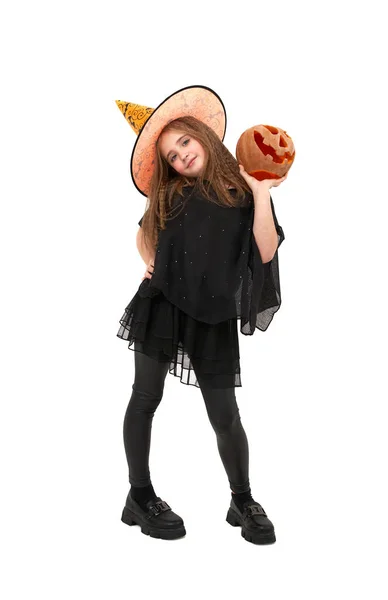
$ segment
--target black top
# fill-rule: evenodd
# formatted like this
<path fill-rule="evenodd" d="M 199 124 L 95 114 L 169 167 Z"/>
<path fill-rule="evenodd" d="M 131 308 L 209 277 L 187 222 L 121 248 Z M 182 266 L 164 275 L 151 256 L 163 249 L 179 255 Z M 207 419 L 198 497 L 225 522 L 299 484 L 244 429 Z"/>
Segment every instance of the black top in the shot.
<path fill-rule="evenodd" d="M 183 189 L 184 197 L 176 196 L 174 200 L 174 217 L 166 222 L 166 229 L 159 232 L 152 279 L 144 279 L 138 290 L 141 297 L 152 297 L 161 293 L 172 303 L 194 319 L 213 325 L 231 318 L 241 318 L 240 331 L 246 335 L 252 335 L 256 327 L 265 332 L 281 304 L 278 256 L 278 249 L 271 262 L 263 265 L 258 247 L 253 235 L 254 203 L 252 194 L 248 192 L 238 207 L 226 207 L 209 201 L 197 191 L 188 187 Z M 278 248 L 285 238 L 282 228 L 278 223 L 271 197 L 272 212 L 278 236 Z M 230 189 L 230 193 L 235 195 L 236 190 Z"/>

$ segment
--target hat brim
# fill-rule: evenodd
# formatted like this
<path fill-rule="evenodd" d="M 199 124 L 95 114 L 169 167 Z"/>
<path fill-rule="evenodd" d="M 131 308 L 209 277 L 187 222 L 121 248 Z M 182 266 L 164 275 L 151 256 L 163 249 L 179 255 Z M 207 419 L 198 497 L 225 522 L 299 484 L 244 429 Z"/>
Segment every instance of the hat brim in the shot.
<path fill-rule="evenodd" d="M 147 196 L 153 171 L 156 149 L 156 142 L 161 132 L 167 123 L 180 117 L 189 115 L 195 117 L 213 129 L 219 138 L 223 141 L 226 129 L 226 113 L 224 105 L 220 97 L 211 89 L 205 86 L 197 85 L 183 88 L 174 93 L 159 104 L 148 119 L 138 135 L 132 152 L 131 163 L 131 175 L 135 186 L 141 194 Z"/>

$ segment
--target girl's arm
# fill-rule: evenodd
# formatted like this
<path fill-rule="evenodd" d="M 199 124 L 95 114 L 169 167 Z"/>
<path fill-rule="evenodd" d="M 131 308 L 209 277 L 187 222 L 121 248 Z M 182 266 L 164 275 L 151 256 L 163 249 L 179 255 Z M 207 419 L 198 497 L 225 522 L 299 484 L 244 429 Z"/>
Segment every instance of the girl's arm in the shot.
<path fill-rule="evenodd" d="M 137 234 L 136 238 L 136 242 L 137 248 L 142 258 L 146 265 L 148 265 L 151 260 L 154 261 L 155 259 L 155 248 L 152 253 L 149 250 L 146 246 L 144 242 L 143 231 L 141 227 L 140 227 Z"/>
<path fill-rule="evenodd" d="M 276 251 L 278 244 L 278 236 L 273 218 L 270 197 L 269 189 L 263 188 L 262 189 L 258 189 L 253 193 L 255 210 L 254 211 L 254 218 L 253 231 L 256 242 L 259 249 L 263 264 L 271 261 Z"/>
<path fill-rule="evenodd" d="M 279 179 L 268 179 L 260 181 L 257 180 L 246 172 L 242 164 L 239 164 L 240 172 L 250 187 L 254 198 L 254 216 L 253 233 L 261 256 L 262 262 L 268 267 L 276 252 L 282 237 L 284 240 L 284 235 L 281 229 L 278 225 L 274 212 L 272 200 L 269 191 L 271 187 L 275 187 L 281 184 L 287 177 L 288 173 Z"/>

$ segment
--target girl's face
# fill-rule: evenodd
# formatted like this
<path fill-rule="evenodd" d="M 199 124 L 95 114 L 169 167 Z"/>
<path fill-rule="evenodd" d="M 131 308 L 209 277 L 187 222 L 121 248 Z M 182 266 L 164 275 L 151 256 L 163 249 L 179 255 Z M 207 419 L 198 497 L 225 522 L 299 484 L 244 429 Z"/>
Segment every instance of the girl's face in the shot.
<path fill-rule="evenodd" d="M 191 177 L 198 176 L 203 170 L 206 164 L 206 152 L 202 145 L 190 135 L 178 130 L 170 130 L 161 134 L 158 142 L 160 151 L 162 155 L 173 168 L 180 174 Z"/>

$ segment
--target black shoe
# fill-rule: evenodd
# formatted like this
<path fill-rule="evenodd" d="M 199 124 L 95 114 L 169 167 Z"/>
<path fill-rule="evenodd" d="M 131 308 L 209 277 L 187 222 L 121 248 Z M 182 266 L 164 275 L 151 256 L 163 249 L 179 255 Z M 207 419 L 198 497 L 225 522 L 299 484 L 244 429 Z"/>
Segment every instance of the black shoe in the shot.
<path fill-rule="evenodd" d="M 185 536 L 186 532 L 183 521 L 177 514 L 173 512 L 168 504 L 159 497 L 148 501 L 146 504 L 147 510 L 143 510 L 138 503 L 135 502 L 129 493 L 126 502 L 121 519 L 126 524 L 131 526 L 136 524 L 141 527 L 141 532 L 154 538 L 158 538 L 170 540 Z"/>
<path fill-rule="evenodd" d="M 226 521 L 233 526 L 242 526 L 241 534 L 246 540 L 255 544 L 267 544 L 274 543 L 276 540 L 273 523 L 268 518 L 262 506 L 257 502 L 248 501 L 244 503 L 242 512 L 238 507 L 232 498 L 229 510 L 227 514 Z"/>

